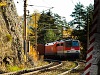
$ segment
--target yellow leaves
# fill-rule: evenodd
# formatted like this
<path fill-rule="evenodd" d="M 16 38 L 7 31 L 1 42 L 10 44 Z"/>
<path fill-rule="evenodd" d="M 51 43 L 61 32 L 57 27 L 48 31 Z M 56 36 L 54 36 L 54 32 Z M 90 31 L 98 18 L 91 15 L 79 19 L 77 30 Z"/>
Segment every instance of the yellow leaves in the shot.
<path fill-rule="evenodd" d="M 30 48 L 29 55 L 32 56 L 33 60 L 36 61 L 37 61 L 39 57 L 38 53 L 35 49 L 35 47 L 34 49 L 31 45 Z"/>
<path fill-rule="evenodd" d="M 35 35 L 35 34 L 31 29 L 27 29 L 27 34 L 29 35 L 30 34 Z"/>
<path fill-rule="evenodd" d="M 8 4 L 5 2 L 0 2 L 0 6 L 6 6 Z"/>
<path fill-rule="evenodd" d="M 25 63 L 27 61 L 26 56 L 25 54 L 24 57 Z"/>
<path fill-rule="evenodd" d="M 38 26 L 37 20 L 38 21 L 40 17 L 40 14 L 39 13 L 35 13 L 32 15 L 32 20 L 33 22 L 32 26 L 35 28 L 39 27 Z"/>
<path fill-rule="evenodd" d="M 72 29 L 68 29 L 63 31 L 63 35 L 64 37 L 68 37 L 72 35 L 71 34 L 73 30 Z"/>
<path fill-rule="evenodd" d="M 28 27 L 32 27 L 34 29 L 38 28 L 38 23 L 37 23 L 39 19 L 41 14 L 39 13 L 33 13 L 32 16 L 28 22 Z M 34 35 L 35 34 L 34 31 L 31 30 L 33 29 L 27 28 L 27 33 L 29 34 L 33 34 Z"/>

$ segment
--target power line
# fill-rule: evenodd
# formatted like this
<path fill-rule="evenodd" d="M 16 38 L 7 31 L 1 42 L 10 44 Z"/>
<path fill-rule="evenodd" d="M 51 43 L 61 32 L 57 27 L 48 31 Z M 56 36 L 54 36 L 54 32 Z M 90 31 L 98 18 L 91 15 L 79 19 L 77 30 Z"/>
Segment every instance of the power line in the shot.
<path fill-rule="evenodd" d="M 31 6 L 40 7 L 50 8 L 52 7 L 42 6 L 33 5 L 29 5 L 27 6 Z"/>
<path fill-rule="evenodd" d="M 28 6 L 40 7 L 51 8 L 53 6 L 50 7 L 46 6 L 42 6 L 34 5 L 30 5 Z M 30 0 L 28 1 L 31 3 L 32 3 Z"/>
<path fill-rule="evenodd" d="M 46 11 L 51 9 L 55 7 L 50 7 L 44 6 L 32 5 L 34 4 L 30 5 L 32 2 L 29 0 L 28 0 L 30 4 L 27 4 L 27 6 L 30 6 L 33 10 L 35 6 L 36 7 L 40 7 L 49 8 L 45 10 L 43 8 L 43 11 Z"/>

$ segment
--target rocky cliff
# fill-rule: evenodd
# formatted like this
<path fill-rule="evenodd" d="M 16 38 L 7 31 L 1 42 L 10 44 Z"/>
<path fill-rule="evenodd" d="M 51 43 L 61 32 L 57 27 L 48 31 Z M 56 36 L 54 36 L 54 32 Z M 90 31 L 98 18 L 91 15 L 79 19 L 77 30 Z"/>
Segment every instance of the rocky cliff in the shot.
<path fill-rule="evenodd" d="M 19 18 L 17 14 L 16 8 L 13 0 L 0 0 L 0 2 L 5 1 L 7 2 L 7 5 L 5 6 L 0 6 L 0 66 L 2 66 L 2 64 L 11 64 L 9 65 L 19 64 L 23 62 L 23 39 L 22 35 L 23 35 L 22 25 Z"/>

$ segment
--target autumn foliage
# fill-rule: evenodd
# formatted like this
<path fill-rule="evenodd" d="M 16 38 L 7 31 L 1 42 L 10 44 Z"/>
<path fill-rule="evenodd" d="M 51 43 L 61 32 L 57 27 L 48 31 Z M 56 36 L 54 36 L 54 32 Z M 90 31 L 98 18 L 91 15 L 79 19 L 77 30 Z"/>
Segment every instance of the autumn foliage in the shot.
<path fill-rule="evenodd" d="M 32 57 L 33 61 L 38 61 L 39 57 L 39 52 L 35 50 L 36 49 L 32 46 L 30 46 L 29 56 L 30 55 Z"/>

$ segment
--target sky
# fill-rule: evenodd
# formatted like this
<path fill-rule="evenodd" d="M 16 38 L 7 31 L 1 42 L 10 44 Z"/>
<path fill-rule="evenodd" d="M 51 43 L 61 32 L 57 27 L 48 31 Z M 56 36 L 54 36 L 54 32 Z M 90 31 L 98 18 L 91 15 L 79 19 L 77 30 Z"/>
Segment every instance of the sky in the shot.
<path fill-rule="evenodd" d="M 93 4 L 94 4 L 94 0 L 27 0 L 27 5 L 28 3 L 27 10 L 29 10 L 30 14 L 31 14 L 36 10 L 40 12 L 42 12 L 44 9 L 45 12 L 50 10 L 47 9 L 50 9 L 53 13 L 57 13 L 59 15 L 63 17 L 65 17 L 65 18 L 68 23 L 71 19 L 72 21 L 72 17 L 70 16 L 71 14 L 74 10 L 75 5 L 79 2 L 85 6 L 85 7 L 89 5 L 90 3 Z M 23 6 L 24 0 L 14 0 L 14 2 L 16 6 L 18 15 L 21 16 L 22 16 L 24 12 L 23 11 L 24 6 L 23 8 L 24 4 Z M 30 5 L 35 5 L 33 6 L 28 6 Z"/>

